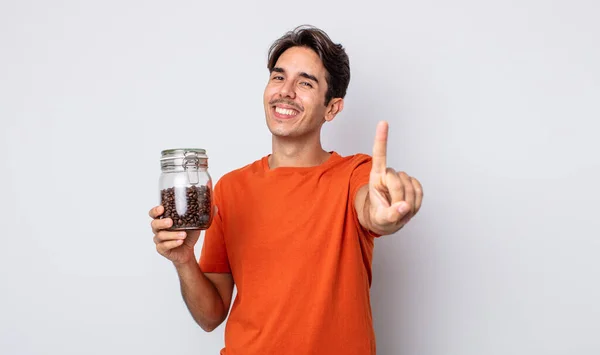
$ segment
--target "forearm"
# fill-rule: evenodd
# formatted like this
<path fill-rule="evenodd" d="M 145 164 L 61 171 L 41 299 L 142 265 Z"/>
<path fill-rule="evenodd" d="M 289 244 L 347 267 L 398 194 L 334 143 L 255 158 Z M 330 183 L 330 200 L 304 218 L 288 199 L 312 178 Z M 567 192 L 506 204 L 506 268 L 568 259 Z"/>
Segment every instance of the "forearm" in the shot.
<path fill-rule="evenodd" d="M 192 316 L 202 329 L 208 332 L 212 331 L 223 322 L 227 314 L 223 301 L 216 287 L 204 274 L 196 262 L 194 261 L 188 263 L 175 266 L 179 277 L 181 290 L 183 298 Z"/>
<path fill-rule="evenodd" d="M 378 230 L 372 225 L 370 217 L 369 210 L 370 203 L 368 185 L 363 185 L 359 190 L 356 195 L 355 200 L 355 207 L 359 222 L 363 228 L 375 233 L 381 234 L 379 233 L 382 232 Z"/>
<path fill-rule="evenodd" d="M 365 195 L 364 203 L 361 210 L 359 214 L 362 218 L 359 217 L 359 222 L 361 223 L 362 227 L 376 234 L 381 235 L 387 235 L 386 231 L 379 229 L 372 223 L 370 213 L 370 202 L 368 190 Z"/>

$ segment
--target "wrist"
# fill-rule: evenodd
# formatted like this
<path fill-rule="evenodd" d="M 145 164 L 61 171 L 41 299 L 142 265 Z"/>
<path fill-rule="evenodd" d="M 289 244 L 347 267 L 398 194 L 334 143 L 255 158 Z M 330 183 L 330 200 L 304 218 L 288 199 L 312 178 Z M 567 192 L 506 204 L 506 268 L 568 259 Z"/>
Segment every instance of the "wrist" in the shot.
<path fill-rule="evenodd" d="M 199 266 L 194 255 L 191 256 L 184 261 L 173 261 L 173 264 L 178 271 L 184 271 L 192 269 L 199 268 Z"/>

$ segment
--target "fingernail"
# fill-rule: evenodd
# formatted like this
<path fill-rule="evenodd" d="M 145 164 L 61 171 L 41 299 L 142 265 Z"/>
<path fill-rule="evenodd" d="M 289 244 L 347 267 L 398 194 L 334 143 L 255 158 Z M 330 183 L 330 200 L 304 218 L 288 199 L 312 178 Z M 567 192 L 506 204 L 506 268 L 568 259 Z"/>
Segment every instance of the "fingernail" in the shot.
<path fill-rule="evenodd" d="M 183 238 L 186 237 L 186 232 L 180 232 L 179 231 L 178 236 Z"/>

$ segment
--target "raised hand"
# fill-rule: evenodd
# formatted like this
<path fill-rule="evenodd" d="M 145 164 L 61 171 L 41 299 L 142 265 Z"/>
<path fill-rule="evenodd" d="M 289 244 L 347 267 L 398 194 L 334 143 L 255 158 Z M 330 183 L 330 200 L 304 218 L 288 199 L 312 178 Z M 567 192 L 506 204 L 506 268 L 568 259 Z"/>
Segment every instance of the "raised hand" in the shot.
<path fill-rule="evenodd" d="M 373 149 L 372 166 L 369 183 L 369 213 L 371 230 L 381 234 L 391 234 L 402 228 L 420 209 L 423 197 L 422 187 L 419 181 L 403 172 L 397 172 L 391 168 L 387 167 L 387 152 L 388 126 L 387 122 L 383 121 L 378 123 Z"/>

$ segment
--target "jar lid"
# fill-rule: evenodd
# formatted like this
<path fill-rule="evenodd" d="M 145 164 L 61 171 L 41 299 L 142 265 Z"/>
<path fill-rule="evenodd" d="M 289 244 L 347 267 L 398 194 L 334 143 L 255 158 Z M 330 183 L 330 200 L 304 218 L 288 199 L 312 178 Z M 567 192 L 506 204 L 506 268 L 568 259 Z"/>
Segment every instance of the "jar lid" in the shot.
<path fill-rule="evenodd" d="M 193 152 L 199 154 L 206 154 L 206 150 L 205 149 L 195 148 L 178 148 L 174 149 L 168 149 L 161 151 L 161 155 L 163 156 L 183 155 L 187 152 Z"/>
<path fill-rule="evenodd" d="M 165 170 L 165 169 L 169 170 L 175 168 L 182 168 L 187 169 L 187 167 L 206 167 L 208 158 L 205 149 L 193 148 L 178 148 L 176 149 L 168 149 L 161 151 L 161 156 L 160 160 L 162 169 Z"/>

